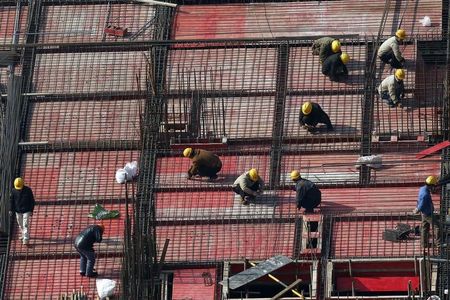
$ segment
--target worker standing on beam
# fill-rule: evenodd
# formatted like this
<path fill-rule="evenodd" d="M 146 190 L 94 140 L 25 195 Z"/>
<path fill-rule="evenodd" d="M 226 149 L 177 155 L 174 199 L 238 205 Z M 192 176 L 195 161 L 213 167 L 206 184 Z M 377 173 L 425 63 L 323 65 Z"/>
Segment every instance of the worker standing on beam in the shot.
<path fill-rule="evenodd" d="M 34 209 L 35 205 L 35 201 L 32 189 L 24 184 L 24 180 L 20 177 L 19 177 L 14 180 L 14 188 L 11 195 L 10 202 L 10 210 L 9 214 L 12 216 L 15 212 L 17 222 L 19 226 L 21 233 L 21 237 L 25 246 L 29 243 L 29 224 L 30 218 L 33 214 Z"/>
<path fill-rule="evenodd" d="M 341 46 L 340 41 L 331 37 L 323 37 L 314 41 L 312 45 L 312 54 L 315 55 L 319 55 L 319 59 L 321 63 L 322 63 L 330 56 L 336 53 L 341 53 Z"/>
<path fill-rule="evenodd" d="M 337 53 L 330 56 L 325 60 L 322 66 L 322 73 L 330 78 L 331 81 L 340 81 L 344 77 L 348 75 L 348 70 L 346 66 L 350 59 L 349 55 L 344 52 L 342 53 Z"/>
<path fill-rule="evenodd" d="M 329 117 L 323 110 L 318 103 L 312 102 L 305 102 L 300 109 L 299 120 L 300 125 L 302 126 L 310 132 L 315 132 L 317 128 L 316 127 L 318 123 L 322 123 L 326 125 L 328 131 L 333 131 L 334 129 L 332 125 Z"/>
<path fill-rule="evenodd" d="M 194 176 L 207 177 L 211 180 L 217 179 L 217 173 L 222 169 L 222 163 L 219 157 L 215 154 L 209 151 L 200 149 L 186 148 L 183 152 L 183 156 L 192 160 L 192 164 L 188 171 L 188 179 L 190 179 Z"/>
<path fill-rule="evenodd" d="M 425 181 L 425 185 L 420 188 L 418 196 L 417 205 L 413 212 L 414 214 L 421 213 L 421 221 L 422 219 L 421 228 L 421 243 L 422 247 L 429 247 L 429 233 L 431 225 L 432 224 L 438 227 L 437 240 L 438 244 L 440 239 L 439 222 L 436 216 L 434 216 L 434 206 L 432 200 L 431 194 L 434 190 L 437 184 L 438 184 L 438 180 L 436 176 L 428 176 Z"/>
<path fill-rule="evenodd" d="M 402 107 L 400 100 L 404 98 L 404 80 L 406 76 L 404 69 L 397 69 L 394 74 L 387 77 L 382 81 L 378 88 L 378 92 L 381 99 L 389 105 L 389 107 L 393 108 L 397 106 Z"/>
<path fill-rule="evenodd" d="M 235 193 L 240 195 L 241 199 L 241 203 L 244 205 L 248 205 L 250 201 L 254 200 L 257 196 L 263 194 L 264 182 L 259 175 L 256 169 L 253 168 L 239 176 L 235 181 L 232 186 L 232 188 Z"/>
<path fill-rule="evenodd" d="M 313 213 L 315 208 L 319 206 L 321 202 L 321 192 L 317 186 L 312 182 L 306 179 L 303 179 L 300 174 L 298 170 L 293 170 L 290 175 L 291 179 L 294 181 L 295 185 L 296 197 L 296 201 L 297 209 L 305 208 L 305 213 Z"/>
<path fill-rule="evenodd" d="M 399 48 L 399 43 L 403 41 L 406 37 L 406 32 L 402 29 L 398 29 L 395 35 L 388 39 L 379 47 L 377 55 L 384 63 L 389 64 L 394 68 L 399 69 L 403 68 L 403 64 L 405 60 Z"/>
<path fill-rule="evenodd" d="M 97 273 L 94 269 L 96 259 L 96 255 L 93 246 L 95 242 L 99 243 L 102 241 L 104 230 L 104 225 L 100 224 L 101 225 L 91 225 L 84 229 L 76 238 L 74 244 L 75 247 L 80 256 L 80 275 L 90 277 L 97 277 Z"/>

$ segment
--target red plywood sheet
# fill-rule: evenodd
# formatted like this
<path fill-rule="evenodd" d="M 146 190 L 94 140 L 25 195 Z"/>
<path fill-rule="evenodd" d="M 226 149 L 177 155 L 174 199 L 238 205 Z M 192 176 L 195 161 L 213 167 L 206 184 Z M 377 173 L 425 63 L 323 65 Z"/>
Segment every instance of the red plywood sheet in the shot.
<path fill-rule="evenodd" d="M 0 8 L 0 45 L 5 45 L 12 44 L 13 40 L 15 22 L 16 14 L 16 6 L 4 6 Z M 20 10 L 19 22 L 18 25 L 19 25 L 17 35 L 18 33 L 18 42 L 23 44 L 24 38 L 24 34 L 26 31 L 26 24 L 28 12 L 28 6 L 22 6 Z"/>
<path fill-rule="evenodd" d="M 40 41 L 44 43 L 59 43 L 63 42 L 67 43 L 82 42 L 122 41 L 127 40 L 145 26 L 147 22 L 151 22 L 154 16 L 155 6 L 135 4 L 113 4 L 111 5 L 66 5 L 44 6 L 43 15 L 43 20 L 45 20 L 40 28 Z M 119 26 L 127 29 L 129 34 L 123 38 L 105 35 L 103 30 L 107 24 L 112 25 Z M 135 40 L 152 39 L 152 32 L 153 26 L 148 26 Z"/>
<path fill-rule="evenodd" d="M 420 245 L 420 236 L 413 236 L 408 240 L 400 242 L 383 241 L 382 237 L 383 233 L 386 229 L 394 229 L 398 222 L 410 224 L 412 226 L 420 225 L 420 220 L 414 221 L 393 217 L 389 218 L 369 217 L 352 220 L 344 217 L 342 219 L 338 219 L 333 223 L 331 247 L 332 249 L 332 256 L 336 258 L 361 257 L 408 257 L 419 256 L 423 254 L 423 249 Z"/>
<path fill-rule="evenodd" d="M 157 172 L 156 182 L 157 186 L 163 188 L 167 187 L 184 188 L 204 186 L 202 187 L 217 187 L 226 185 L 230 185 L 243 173 L 253 168 L 257 169 L 261 177 L 264 181 L 268 181 L 269 163 L 269 157 L 261 155 L 243 156 L 222 156 L 220 152 L 216 151 L 215 153 L 218 154 L 223 164 L 222 170 L 218 174 L 218 179 L 210 182 L 205 178 L 196 178 L 193 180 L 187 180 L 187 172 L 192 163 L 189 159 L 182 157 L 181 151 L 179 157 L 164 157 L 158 159 L 156 172 Z"/>
<path fill-rule="evenodd" d="M 419 276 L 377 276 L 375 277 L 338 277 L 336 280 L 336 291 L 349 291 L 353 290 L 356 292 L 378 292 L 401 291 L 407 292 L 410 285 L 412 290 L 418 290 L 420 287 L 420 280 Z"/>
<path fill-rule="evenodd" d="M 173 270 L 173 278 L 172 299 L 185 299 L 187 298 L 192 300 L 215 299 L 216 275 L 216 268 L 197 268 L 195 269 L 185 269 Z"/>
<path fill-rule="evenodd" d="M 277 62 L 276 61 L 276 49 L 272 48 L 227 48 L 223 49 L 186 50 L 172 49 L 169 53 L 167 66 L 168 70 L 166 77 L 167 86 L 170 91 L 189 91 L 194 89 L 199 90 L 248 90 L 252 91 L 261 90 L 275 90 Z"/>
<path fill-rule="evenodd" d="M 87 152 L 69 152 L 44 153 L 24 154 L 22 161 L 22 176 L 27 184 L 32 188 L 37 201 L 70 200 L 75 200 L 88 199 L 94 202 L 98 199 L 116 199 L 125 197 L 125 187 L 115 181 L 115 173 L 117 169 L 122 168 L 128 162 L 139 159 L 139 151 L 97 151 Z"/>
<path fill-rule="evenodd" d="M 421 159 L 427 156 L 443 149 L 449 146 L 450 146 L 450 141 L 446 141 L 439 143 L 434 146 L 428 148 L 416 154 L 416 159 Z"/>
<path fill-rule="evenodd" d="M 377 35 L 384 8 L 384 2 L 376 2 L 368 0 L 361 1 L 314 1 L 290 3 L 264 3 L 213 5 L 179 6 L 172 34 L 172 39 L 257 38 L 330 35 L 354 34 L 364 35 Z M 389 35 L 397 30 L 401 17 L 401 25 L 409 35 L 441 34 L 441 21 L 442 5 L 440 1 L 428 0 L 422 0 L 417 2 L 402 1 L 390 7 L 385 27 L 384 34 Z M 418 21 L 425 16 L 430 16 L 433 27 L 423 27 Z"/>
<path fill-rule="evenodd" d="M 120 214 L 119 218 L 107 220 L 97 220 L 87 217 L 94 207 L 94 204 L 90 205 L 84 204 L 78 204 L 74 205 L 37 205 L 30 223 L 30 243 L 27 247 L 22 245 L 20 238 L 20 230 L 14 221 L 15 228 L 10 246 L 12 251 L 16 254 L 39 255 L 49 253 L 61 253 L 65 254 L 76 253 L 73 244 L 76 236 L 86 227 L 93 224 L 104 224 L 105 230 L 102 243 L 96 244 L 95 247 L 100 253 L 108 252 L 121 253 L 123 248 L 124 225 L 126 213 L 125 204 L 107 204 L 101 205 L 108 210 L 118 210 Z M 130 205 L 129 211 L 130 217 L 132 213 L 132 209 Z"/>
<path fill-rule="evenodd" d="M 328 96 L 324 95 L 310 97 L 312 96 L 295 96 L 287 97 L 286 102 L 284 128 L 285 136 L 290 138 L 305 137 L 315 138 L 314 136 L 323 137 L 324 135 L 333 137 L 341 135 L 350 135 L 359 136 L 361 133 L 361 119 L 362 115 L 361 102 L 361 95 L 346 95 L 347 94 L 343 93 Z M 299 114 L 302 104 L 308 101 L 312 101 L 318 103 L 329 116 L 334 127 L 334 131 L 328 132 L 323 132 L 312 134 L 300 126 L 299 121 Z M 318 126 L 323 130 L 327 129 L 325 124 L 320 124 Z"/>
<path fill-rule="evenodd" d="M 127 91 L 134 91 L 138 90 L 136 76 L 142 79 L 145 78 L 145 69 L 146 63 L 142 52 L 105 52 L 83 53 L 70 53 L 38 54 L 36 58 L 36 62 L 34 70 L 34 92 L 49 93 L 75 93 Z M 141 80 L 138 87 L 142 90 L 145 90 L 145 80 Z"/>
<path fill-rule="evenodd" d="M 52 102 L 32 103 L 30 107 L 31 111 L 31 118 L 28 127 L 28 141 L 42 141 L 57 142 L 61 141 L 114 140 L 140 140 L 140 129 L 139 112 L 143 110 L 143 100 L 120 100 L 118 101 L 106 101 Z"/>
<path fill-rule="evenodd" d="M 158 246 L 160 250 L 166 238 L 170 238 L 170 242 L 166 257 L 166 262 L 203 261 L 234 259 L 240 260 L 243 257 L 265 260 L 269 257 L 279 254 L 291 257 L 293 249 L 295 224 L 274 224 L 223 224 L 164 226 L 157 227 L 157 232 Z"/>
<path fill-rule="evenodd" d="M 81 277 L 79 274 L 79 259 L 56 259 L 43 258 L 34 260 L 29 259 L 23 260 L 10 260 L 5 285 L 5 299 L 57 299 L 64 293 L 68 294 L 75 290 L 81 291 L 81 287 L 87 295 L 89 299 L 93 299 L 97 296 L 97 292 L 94 278 Z M 120 274 L 122 258 L 119 257 L 115 258 L 99 258 L 96 263 L 96 269 L 99 274 L 99 278 L 108 278 L 116 281 L 116 292 L 120 293 L 121 288 L 120 279 Z"/>

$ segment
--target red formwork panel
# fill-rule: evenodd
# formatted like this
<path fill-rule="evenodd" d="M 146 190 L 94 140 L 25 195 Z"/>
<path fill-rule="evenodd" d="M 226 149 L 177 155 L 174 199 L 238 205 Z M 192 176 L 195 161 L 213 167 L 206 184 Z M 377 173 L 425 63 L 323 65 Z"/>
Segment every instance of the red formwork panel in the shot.
<path fill-rule="evenodd" d="M 186 269 L 169 270 L 173 275 L 172 299 L 189 299 L 194 300 L 215 299 L 215 294 L 217 273 L 215 268 L 190 268 Z"/>
<path fill-rule="evenodd" d="M 86 42 L 123 41 L 123 39 L 119 39 L 104 34 L 105 25 L 113 25 L 128 29 L 128 34 L 124 38 L 129 38 L 140 31 L 142 32 L 132 40 L 152 39 L 151 33 L 154 27 L 152 24 L 148 24 L 154 18 L 155 6 L 136 4 L 113 4 L 109 5 L 66 5 L 44 6 L 42 14 L 45 21 L 39 29 L 39 40 L 44 43 L 65 43 Z"/>
<path fill-rule="evenodd" d="M 322 74 L 322 65 L 319 61 L 319 56 L 312 55 L 311 46 L 297 47 L 290 47 L 289 64 L 290 67 L 288 79 L 288 88 L 296 90 L 337 90 L 337 94 L 344 89 L 355 90 L 363 88 L 364 82 L 364 75 L 366 67 L 367 53 L 367 48 L 363 46 L 342 45 L 342 51 L 346 52 L 350 55 L 350 60 L 347 65 L 349 73 L 348 77 L 341 82 L 333 82 L 326 76 Z"/>
<path fill-rule="evenodd" d="M 58 299 L 64 294 L 68 294 L 75 290 L 79 291 L 82 289 L 87 295 L 89 299 L 95 299 L 97 295 L 96 282 L 95 278 L 90 278 L 79 276 L 79 259 L 61 259 L 41 258 L 38 259 L 10 260 L 6 276 L 5 289 L 5 299 Z M 116 281 L 116 296 L 120 293 L 121 288 L 120 277 L 120 273 L 122 261 L 122 257 L 117 257 L 103 258 L 98 258 L 95 266 L 100 278 L 104 278 L 111 279 Z"/>
<path fill-rule="evenodd" d="M 277 49 L 273 48 L 260 47 L 250 48 L 194 49 L 189 50 L 177 49 L 172 49 L 169 53 L 167 65 L 166 82 L 169 91 L 183 91 L 187 92 L 193 90 L 217 90 L 268 91 L 275 91 L 277 68 Z M 258 108 L 257 102 L 252 108 Z"/>
<path fill-rule="evenodd" d="M 411 225 L 412 227 L 420 225 L 420 216 L 415 220 L 406 220 L 406 218 L 393 217 L 383 218 L 379 216 L 373 217 L 366 216 L 359 218 L 351 218 L 343 217 L 335 218 L 332 226 L 331 249 L 331 255 L 335 258 L 364 257 L 375 257 L 379 258 L 386 257 L 410 257 L 423 255 L 423 249 L 420 244 L 420 236 L 411 235 L 409 239 L 399 242 L 383 241 L 383 232 L 387 229 L 394 229 L 398 223 L 405 223 Z"/>
<path fill-rule="evenodd" d="M 347 213 L 354 212 L 367 212 L 377 214 L 396 212 L 411 212 L 416 206 L 419 187 L 407 187 L 397 186 L 395 187 L 358 188 L 322 188 L 322 201 L 320 211 L 325 214 Z M 281 215 L 288 214 L 295 210 L 295 191 L 286 190 L 277 192 L 277 209 Z M 439 211 L 440 203 L 440 195 L 436 192 L 432 197 L 435 210 Z M 385 210 L 389 206 L 389 211 Z"/>
<path fill-rule="evenodd" d="M 126 208 L 125 204 L 107 204 L 101 205 L 108 210 L 118 210 L 120 214 L 119 218 L 104 220 L 98 220 L 88 217 L 95 205 L 81 204 L 73 205 L 37 205 L 30 221 L 30 244 L 24 247 L 20 238 L 20 230 L 14 221 L 14 232 L 11 241 L 10 248 L 13 253 L 27 255 L 66 254 L 71 254 L 76 253 L 73 244 L 76 236 L 89 225 L 98 224 L 104 224 L 105 230 L 102 243 L 96 244 L 95 247 L 99 253 L 121 253 L 123 250 L 123 242 L 126 213 Z M 130 204 L 129 209 L 129 214 L 132 218 L 132 208 Z"/>
<path fill-rule="evenodd" d="M 342 93 L 334 95 L 304 96 L 291 96 L 286 99 L 284 126 L 284 135 L 288 138 L 292 138 L 307 137 L 313 139 L 316 137 L 338 137 L 344 135 L 358 137 L 361 133 L 361 119 L 362 115 L 361 102 L 361 95 L 348 95 Z M 329 116 L 335 130 L 325 132 L 326 124 L 318 124 L 317 128 L 321 128 L 321 132 L 313 134 L 302 128 L 299 122 L 299 115 L 302 104 L 308 101 L 312 101 L 318 103 Z M 330 144 L 336 144 L 333 140 Z"/>
<path fill-rule="evenodd" d="M 117 92 L 144 90 L 146 89 L 144 80 L 146 71 L 146 60 L 142 52 L 136 51 L 132 52 L 121 52 L 61 53 L 39 54 L 36 57 L 36 61 L 34 71 L 34 79 L 33 92 L 62 94 L 71 93 Z M 136 77 L 142 78 L 138 84 L 136 80 Z"/>
<path fill-rule="evenodd" d="M 368 35 L 377 35 L 385 6 L 384 1 L 376 1 L 364 0 L 362 1 L 314 1 L 291 3 L 264 3 L 215 5 L 179 6 L 172 32 L 172 39 L 190 39 L 259 38 L 310 36 L 351 34 Z M 442 5 L 441 1 L 427 0 L 422 0 L 414 3 L 403 1 L 389 7 L 388 16 L 383 34 L 388 35 L 397 29 L 398 25 L 399 12 L 403 12 L 401 26 L 407 31 L 408 35 L 421 35 L 440 34 L 442 23 L 441 19 Z M 432 27 L 423 27 L 418 21 L 425 16 L 430 16 L 432 23 Z"/>
<path fill-rule="evenodd" d="M 13 42 L 14 31 L 16 15 L 16 6 L 4 6 L 0 8 L 0 45 L 12 44 Z M 18 26 L 17 30 L 18 38 L 17 42 L 23 43 L 24 39 L 24 35 L 26 31 L 26 27 L 28 14 L 28 6 L 22 6 L 20 9 Z"/>
<path fill-rule="evenodd" d="M 267 182 L 269 174 L 269 156 L 265 155 L 239 156 L 223 156 L 218 152 L 216 152 L 219 156 L 223 164 L 222 170 L 218 174 L 219 178 L 209 183 L 208 178 L 195 178 L 192 180 L 187 180 L 187 172 L 191 165 L 191 160 L 183 157 L 181 153 L 179 157 L 168 157 L 158 158 L 156 172 L 156 186 L 163 188 L 172 188 L 207 187 L 215 187 L 227 185 L 231 185 L 240 175 L 252 168 L 256 168 L 261 178 Z"/>
<path fill-rule="evenodd" d="M 22 176 L 27 184 L 32 188 L 37 201 L 72 200 L 88 199 L 94 202 L 98 199 L 116 199 L 125 197 L 125 186 L 117 183 L 115 179 L 115 173 L 117 169 L 123 168 L 126 163 L 132 161 L 139 159 L 139 151 L 88 151 L 84 152 L 27 153 L 23 156 L 22 163 Z"/>
<path fill-rule="evenodd" d="M 140 140 L 140 118 L 139 113 L 143 111 L 143 100 L 129 100 L 107 101 L 80 101 L 76 102 L 72 101 L 60 102 L 38 102 L 30 104 L 31 116 L 29 120 L 27 141 L 45 141 L 54 142 L 67 141 L 110 140 Z"/>
<path fill-rule="evenodd" d="M 223 222 L 222 224 L 190 225 L 157 226 L 157 243 L 160 251 L 166 239 L 170 239 L 168 250 L 166 256 L 166 262 L 207 261 L 218 260 L 216 261 L 231 259 L 242 260 L 243 257 L 251 259 L 259 259 L 264 260 L 272 256 L 279 254 L 288 256 L 292 256 L 294 247 L 294 241 L 295 223 L 290 223 L 232 224 Z"/>

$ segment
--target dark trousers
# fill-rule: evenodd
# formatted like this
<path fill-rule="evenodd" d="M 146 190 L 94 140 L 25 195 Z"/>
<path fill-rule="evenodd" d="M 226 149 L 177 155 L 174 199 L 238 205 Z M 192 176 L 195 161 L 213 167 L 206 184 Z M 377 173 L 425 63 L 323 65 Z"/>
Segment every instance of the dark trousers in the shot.
<path fill-rule="evenodd" d="M 202 177 L 206 177 L 215 178 L 217 177 L 217 173 L 222 169 L 220 168 L 213 168 L 203 167 L 199 167 L 197 176 L 198 175 Z"/>
<path fill-rule="evenodd" d="M 422 219 L 421 228 L 421 243 L 422 247 L 426 247 L 428 246 L 430 229 L 432 224 L 434 228 L 437 228 L 437 231 L 435 239 L 438 243 L 440 240 L 439 220 L 439 216 L 436 215 L 426 216 L 423 213 L 422 216 L 421 221 Z"/>
<path fill-rule="evenodd" d="M 389 64 L 394 68 L 397 69 L 403 68 L 403 64 L 398 60 L 397 59 L 392 51 L 390 51 L 380 56 L 380 58 L 384 63 Z"/>
<path fill-rule="evenodd" d="M 236 187 L 233 187 L 233 191 L 237 194 L 238 194 L 244 199 L 246 197 L 248 197 L 254 200 L 255 196 L 245 193 L 240 187 L 238 184 Z M 256 182 L 255 184 L 250 187 L 249 188 L 254 191 L 257 191 L 259 188 L 259 182 Z"/>
<path fill-rule="evenodd" d="M 86 250 L 76 247 L 76 249 L 80 255 L 80 273 L 84 273 L 88 276 L 93 274 L 96 257 L 95 252 L 92 250 Z"/>

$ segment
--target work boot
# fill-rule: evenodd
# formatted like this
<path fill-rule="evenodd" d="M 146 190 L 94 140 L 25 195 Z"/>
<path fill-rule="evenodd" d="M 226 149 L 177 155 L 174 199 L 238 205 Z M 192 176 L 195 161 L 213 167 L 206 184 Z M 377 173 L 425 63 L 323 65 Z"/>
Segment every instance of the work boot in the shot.
<path fill-rule="evenodd" d="M 91 274 L 87 274 L 86 276 L 92 278 L 99 276 L 97 275 L 99 274 L 95 271 L 94 270 Z"/>
<path fill-rule="evenodd" d="M 211 181 L 216 180 L 218 177 L 217 173 L 216 175 L 210 176 L 209 179 Z"/>
<path fill-rule="evenodd" d="M 84 276 L 83 277 L 85 276 L 85 272 L 79 272 L 80 276 Z"/>

